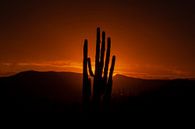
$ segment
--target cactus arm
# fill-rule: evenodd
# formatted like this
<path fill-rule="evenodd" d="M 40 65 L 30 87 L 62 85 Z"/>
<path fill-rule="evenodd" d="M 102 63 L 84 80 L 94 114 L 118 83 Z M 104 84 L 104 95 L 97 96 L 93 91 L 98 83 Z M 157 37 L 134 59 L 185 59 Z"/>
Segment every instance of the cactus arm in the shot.
<path fill-rule="evenodd" d="M 108 82 L 105 89 L 104 98 L 103 96 L 104 109 L 107 110 L 109 109 L 109 104 L 111 97 L 112 89 L 112 85 L 113 81 L 112 78 L 115 64 L 116 58 L 114 55 L 112 58 L 112 62 L 109 74 L 109 77 Z"/>
<path fill-rule="evenodd" d="M 107 79 L 108 69 L 109 65 L 110 55 L 111 41 L 111 40 L 109 37 L 107 40 L 107 46 L 106 57 L 104 71 L 104 76 L 103 77 L 106 82 Z"/>
<path fill-rule="evenodd" d="M 87 68 L 87 64 L 88 50 L 88 41 L 86 40 L 84 41 L 83 54 L 83 80 L 84 78 L 83 82 L 85 82 L 86 78 L 88 79 Z"/>
<path fill-rule="evenodd" d="M 110 69 L 109 75 L 108 82 L 105 89 L 105 95 L 104 96 L 107 102 L 109 102 L 111 97 L 112 87 L 113 80 L 112 79 L 115 65 L 116 58 L 114 55 L 112 58 L 112 63 Z"/>
<path fill-rule="evenodd" d="M 90 76 L 94 77 L 94 74 L 92 70 L 91 63 L 91 59 L 89 58 L 87 59 L 88 65 Z"/>
<path fill-rule="evenodd" d="M 102 77 L 102 73 L 104 65 L 104 61 L 105 49 L 105 33 L 103 30 L 102 34 L 102 38 L 101 51 L 100 64 L 100 74 Z"/>
<path fill-rule="evenodd" d="M 115 65 L 116 57 L 114 55 L 112 58 L 112 63 L 110 69 L 108 81 L 108 84 L 111 80 L 112 81 L 113 74 Z"/>
<path fill-rule="evenodd" d="M 83 54 L 83 96 L 84 96 L 89 93 L 85 93 L 88 91 L 85 89 L 89 89 L 87 88 L 88 86 L 88 78 L 87 67 L 87 63 L 88 49 L 88 41 L 86 40 L 84 41 Z"/>
<path fill-rule="evenodd" d="M 86 111 L 88 110 L 90 101 L 91 90 L 91 86 L 90 81 L 88 78 L 87 65 L 88 49 L 88 41 L 86 40 L 84 41 L 83 54 L 83 81 L 82 94 L 83 110 Z"/>

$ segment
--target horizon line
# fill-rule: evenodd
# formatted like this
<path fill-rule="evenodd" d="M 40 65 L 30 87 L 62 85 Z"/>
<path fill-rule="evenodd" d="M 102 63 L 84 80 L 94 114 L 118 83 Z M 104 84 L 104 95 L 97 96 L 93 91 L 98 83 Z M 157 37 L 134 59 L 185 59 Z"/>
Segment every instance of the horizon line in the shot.
<path fill-rule="evenodd" d="M 164 78 L 163 75 L 150 75 L 146 76 L 146 75 L 141 77 L 137 76 L 129 75 L 121 73 L 115 73 L 114 76 L 119 75 L 121 75 L 127 77 L 140 79 L 151 80 L 171 80 L 180 79 L 184 79 L 195 80 L 195 77 L 176 77 L 175 75 L 175 77 L 172 75 L 164 75 Z M 45 73 L 49 72 L 62 73 L 73 73 L 82 74 L 82 72 L 75 71 L 57 70 L 38 70 L 30 69 L 28 70 L 23 70 L 14 72 L 10 72 L 4 73 L 5 74 L 0 73 L 0 78 L 3 77 L 9 77 L 25 72 L 40 72 Z"/>

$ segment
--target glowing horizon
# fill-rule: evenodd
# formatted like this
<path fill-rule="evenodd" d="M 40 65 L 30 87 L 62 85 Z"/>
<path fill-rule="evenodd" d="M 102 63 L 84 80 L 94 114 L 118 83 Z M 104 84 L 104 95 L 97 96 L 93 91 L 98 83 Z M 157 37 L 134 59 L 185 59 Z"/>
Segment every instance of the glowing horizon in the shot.
<path fill-rule="evenodd" d="M 47 72 L 45 71 L 64 72 L 69 72 L 82 73 L 82 62 L 78 63 L 80 62 L 62 61 L 56 61 L 54 62 L 41 62 L 37 63 L 33 62 L 29 63 L 25 62 L 21 63 L 1 63 L 0 66 L 4 68 L 4 71 L 1 71 L 0 76 L 9 76 L 20 72 L 32 70 L 39 71 Z M 141 66 L 136 65 L 133 70 L 133 66 L 132 65 L 130 69 L 126 69 L 122 67 L 116 67 L 115 72 L 114 70 L 114 75 L 119 74 L 127 76 L 132 77 L 147 79 L 164 79 L 183 78 L 195 78 L 192 74 L 193 73 L 188 73 L 184 71 L 181 71 L 175 68 L 164 68 L 163 70 L 162 66 L 145 66 L 145 68 L 154 67 L 158 70 L 164 71 L 164 73 L 160 74 L 154 73 L 156 72 L 151 73 L 143 72 L 142 71 L 136 72 L 136 68 L 137 69 L 141 68 Z M 94 62 L 92 62 L 92 68 L 94 71 Z M 9 69 L 11 68 L 13 69 L 9 71 L 9 70 L 6 71 L 6 69 Z"/>

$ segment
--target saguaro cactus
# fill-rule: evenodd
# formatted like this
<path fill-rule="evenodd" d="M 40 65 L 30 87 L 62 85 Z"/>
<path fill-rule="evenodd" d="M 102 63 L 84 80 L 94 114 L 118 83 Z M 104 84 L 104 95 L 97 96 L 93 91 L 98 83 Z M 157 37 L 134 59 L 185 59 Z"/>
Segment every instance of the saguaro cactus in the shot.
<path fill-rule="evenodd" d="M 88 76 L 88 72 L 94 79 L 93 80 L 93 96 L 92 101 L 94 109 L 97 110 L 99 109 L 100 104 L 102 96 L 103 96 L 103 103 L 105 106 L 108 105 L 111 97 L 112 87 L 112 79 L 115 63 L 116 57 L 114 56 L 112 57 L 112 61 L 109 73 L 109 77 L 108 75 L 109 63 L 110 58 L 111 40 L 110 38 L 107 38 L 107 42 L 106 59 L 105 56 L 105 44 L 106 36 L 104 30 L 102 33 L 102 41 L 101 43 L 100 36 L 100 28 L 97 28 L 96 50 L 95 61 L 95 74 L 93 73 L 91 65 L 91 60 L 88 56 L 88 42 L 86 39 L 84 43 L 83 62 L 83 105 L 89 105 L 90 101 L 91 89 L 91 81 Z M 100 48 L 101 45 L 101 50 Z"/>

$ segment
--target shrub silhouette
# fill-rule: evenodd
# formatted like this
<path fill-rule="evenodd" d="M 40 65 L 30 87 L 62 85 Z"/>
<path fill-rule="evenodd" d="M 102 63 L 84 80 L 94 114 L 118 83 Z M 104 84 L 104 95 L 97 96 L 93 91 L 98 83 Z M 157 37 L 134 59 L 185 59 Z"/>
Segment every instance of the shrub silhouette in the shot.
<path fill-rule="evenodd" d="M 83 109 L 87 111 L 89 111 L 90 107 L 91 89 L 91 79 L 89 78 L 88 71 L 91 77 L 93 77 L 93 89 L 92 106 L 94 111 L 96 111 L 100 110 L 101 101 L 102 99 L 104 109 L 108 109 L 112 91 L 112 79 L 115 63 L 116 57 L 114 56 L 112 57 L 112 61 L 109 73 L 109 76 L 108 73 L 110 57 L 111 41 L 111 37 L 107 38 L 107 43 L 106 58 L 105 55 L 105 44 L 106 36 L 104 30 L 102 33 L 102 41 L 101 43 L 100 36 L 100 28 L 97 28 L 96 50 L 95 61 L 95 73 L 93 73 L 91 65 L 91 60 L 88 56 L 88 41 L 86 38 L 84 42 L 83 53 Z M 101 50 L 100 48 L 101 45 Z"/>

